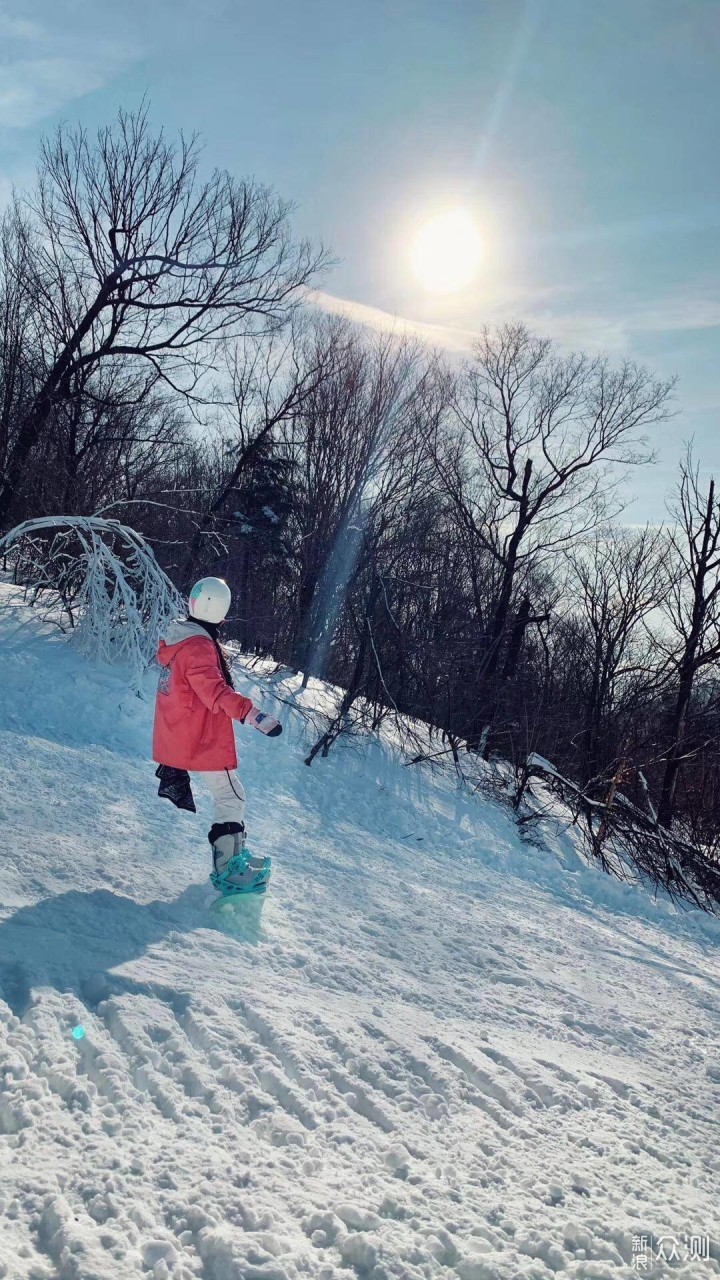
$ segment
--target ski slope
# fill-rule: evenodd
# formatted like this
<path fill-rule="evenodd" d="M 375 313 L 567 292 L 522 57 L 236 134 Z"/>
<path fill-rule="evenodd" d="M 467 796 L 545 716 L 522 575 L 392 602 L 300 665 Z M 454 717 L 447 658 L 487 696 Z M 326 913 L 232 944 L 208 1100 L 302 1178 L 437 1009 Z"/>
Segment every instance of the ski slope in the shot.
<path fill-rule="evenodd" d="M 157 799 L 149 751 L 152 705 L 128 694 L 122 670 L 93 667 L 3 588 L 0 615 L 0 814 L 3 824 L 0 937 L 0 1276 L 10 1280 L 195 1280 L 496 1280 L 720 1275 L 720 926 L 585 868 L 567 836 L 550 837 L 545 850 L 519 842 L 510 814 L 424 767 L 404 768 L 387 742 L 337 750 L 307 769 L 303 719 L 236 667 L 238 687 L 283 716 L 286 732 L 277 742 L 238 729 L 252 846 L 274 856 L 274 877 L 268 899 L 246 903 L 228 920 L 210 911 L 207 800 L 194 818 Z"/>

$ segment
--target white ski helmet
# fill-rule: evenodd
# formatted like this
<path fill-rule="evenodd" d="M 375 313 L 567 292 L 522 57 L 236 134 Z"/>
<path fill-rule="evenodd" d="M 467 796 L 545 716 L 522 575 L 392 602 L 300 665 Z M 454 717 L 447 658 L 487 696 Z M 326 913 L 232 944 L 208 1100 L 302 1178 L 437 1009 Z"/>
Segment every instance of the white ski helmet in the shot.
<path fill-rule="evenodd" d="M 198 581 L 190 591 L 189 600 L 189 612 L 193 618 L 215 624 L 222 622 L 225 618 L 229 610 L 231 601 L 231 591 L 225 580 L 215 577 L 206 577 Z"/>

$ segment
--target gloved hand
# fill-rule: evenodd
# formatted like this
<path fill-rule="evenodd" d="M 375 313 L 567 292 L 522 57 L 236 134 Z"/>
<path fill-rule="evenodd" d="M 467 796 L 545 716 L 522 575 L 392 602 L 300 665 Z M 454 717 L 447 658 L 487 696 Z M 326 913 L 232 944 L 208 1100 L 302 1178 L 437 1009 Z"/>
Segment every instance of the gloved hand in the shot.
<path fill-rule="evenodd" d="M 243 723 L 250 725 L 267 736 L 274 737 L 279 736 L 282 732 L 282 726 L 278 720 L 271 716 L 263 712 L 258 708 L 253 706 L 250 712 L 247 714 Z"/>

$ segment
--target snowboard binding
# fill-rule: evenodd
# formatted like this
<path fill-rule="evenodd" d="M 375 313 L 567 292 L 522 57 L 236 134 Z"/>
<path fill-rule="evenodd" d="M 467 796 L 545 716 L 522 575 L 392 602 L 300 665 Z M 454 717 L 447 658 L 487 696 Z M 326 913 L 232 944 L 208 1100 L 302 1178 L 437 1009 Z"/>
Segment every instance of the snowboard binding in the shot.
<path fill-rule="evenodd" d="M 213 854 L 213 869 L 210 874 L 211 882 L 224 898 L 251 893 L 262 893 L 266 891 L 271 869 L 270 857 L 254 858 L 245 845 L 245 824 L 234 822 L 214 823 L 208 835 Z"/>

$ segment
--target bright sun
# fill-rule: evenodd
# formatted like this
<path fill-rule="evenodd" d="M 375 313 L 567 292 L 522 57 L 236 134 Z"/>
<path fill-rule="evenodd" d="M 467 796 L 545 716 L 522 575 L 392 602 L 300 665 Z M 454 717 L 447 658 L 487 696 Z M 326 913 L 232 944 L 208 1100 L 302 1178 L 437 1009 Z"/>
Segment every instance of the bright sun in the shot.
<path fill-rule="evenodd" d="M 423 224 L 414 237 L 410 249 L 410 261 L 414 274 L 423 287 L 432 293 L 454 293 L 468 287 L 476 276 L 482 257 L 482 243 L 476 224 L 469 213 L 460 208 L 437 215 Z"/>

